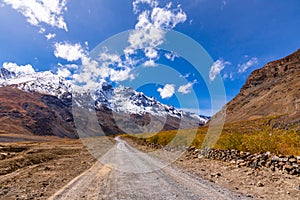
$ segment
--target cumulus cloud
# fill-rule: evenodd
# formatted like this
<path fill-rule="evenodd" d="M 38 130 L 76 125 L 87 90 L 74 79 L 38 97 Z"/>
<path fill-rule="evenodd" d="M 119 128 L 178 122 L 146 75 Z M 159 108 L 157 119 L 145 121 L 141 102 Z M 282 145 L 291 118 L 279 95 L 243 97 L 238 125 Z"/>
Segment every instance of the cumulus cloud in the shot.
<path fill-rule="evenodd" d="M 145 67 L 153 67 L 157 66 L 155 62 L 156 61 L 151 60 L 147 60 L 144 64 Z"/>
<path fill-rule="evenodd" d="M 58 68 L 57 73 L 57 75 L 65 78 L 70 77 L 71 77 L 72 73 L 66 68 L 64 67 L 60 67 L 62 68 Z"/>
<path fill-rule="evenodd" d="M 133 73 L 132 75 L 131 72 L 131 68 L 127 67 L 122 67 L 122 69 L 116 69 L 109 67 L 108 63 L 104 62 L 100 64 L 100 63 L 86 56 L 81 59 L 82 63 L 80 70 L 80 74 L 77 74 L 73 75 L 73 79 L 76 84 L 81 86 L 82 87 L 80 88 L 93 90 L 94 89 L 98 86 L 99 82 L 99 80 L 103 80 L 108 79 L 113 82 L 118 82 L 126 80 L 130 80 L 134 79 Z"/>
<path fill-rule="evenodd" d="M 144 53 L 145 51 L 145 55 L 147 58 L 154 59 L 158 57 L 158 53 L 154 48 L 148 47 L 149 48 L 145 48 Z"/>
<path fill-rule="evenodd" d="M 77 71 L 79 67 L 77 66 L 79 65 L 73 64 L 66 64 L 64 65 L 60 63 L 58 63 L 57 71 L 56 74 L 62 77 L 67 78 L 73 78 L 73 73 Z"/>
<path fill-rule="evenodd" d="M 247 71 L 247 69 L 252 68 L 250 67 L 254 66 L 258 64 L 258 59 L 255 57 L 251 58 L 250 60 L 243 64 L 239 64 L 238 67 L 239 68 L 238 71 L 239 73 L 243 73 Z"/>
<path fill-rule="evenodd" d="M 13 0 L 3 0 L 4 3 L 11 6 L 12 8 L 16 10 L 27 18 L 27 21 L 31 24 L 35 26 L 41 26 L 43 23 L 57 28 L 66 30 L 67 32 L 67 26 L 65 20 L 64 22 L 63 14 L 67 9 L 67 0 Z"/>
<path fill-rule="evenodd" d="M 58 58 L 62 58 L 68 61 L 76 61 L 86 56 L 85 50 L 82 47 L 79 43 L 73 44 L 71 44 L 67 42 L 59 42 L 61 43 L 56 43 L 54 44 L 55 48 L 54 55 Z"/>
<path fill-rule="evenodd" d="M 138 21 L 135 26 L 135 30 L 131 32 L 128 40 L 130 44 L 130 46 L 124 50 L 124 54 L 132 54 L 138 49 L 144 50 L 145 56 L 150 59 L 155 59 L 158 55 L 156 48 L 163 43 L 167 31 L 175 27 L 177 24 L 185 22 L 187 17 L 179 5 L 175 8 L 173 10 L 171 2 L 164 7 L 159 7 L 158 1 L 152 0 L 135 0 L 133 3 L 134 11 L 138 16 Z M 140 4 L 145 4 L 151 8 L 142 11 L 138 8 Z"/>
<path fill-rule="evenodd" d="M 175 92 L 175 85 L 171 84 L 167 84 L 162 88 L 158 88 L 157 92 L 158 91 L 159 92 L 162 99 L 169 98 L 173 96 Z"/>
<path fill-rule="evenodd" d="M 109 80 L 113 82 L 117 82 L 134 79 L 136 77 L 132 73 L 134 66 L 144 60 L 144 67 L 152 67 L 157 66 L 155 62 L 159 57 L 159 45 L 163 44 L 166 33 L 180 23 L 183 23 L 187 18 L 180 5 L 173 7 L 171 3 L 170 3 L 163 7 L 159 7 L 158 1 L 154 0 L 133 0 L 133 10 L 136 15 L 137 13 L 137 22 L 132 32 L 130 33 L 128 38 L 129 46 L 123 50 L 124 57 L 113 53 L 107 48 L 99 54 L 97 58 L 89 58 L 87 54 L 79 44 L 71 45 L 67 43 L 55 43 L 55 56 L 71 61 L 75 61 L 81 59 L 82 64 L 80 69 L 81 73 L 73 77 L 75 81 L 87 87 L 94 87 L 99 80 Z M 175 91 L 175 86 L 168 84 L 163 88 L 159 88 L 162 98 L 167 98 L 172 96 Z M 138 50 L 143 51 L 145 58 L 137 58 Z M 169 54 L 170 59 L 174 59 L 174 55 Z"/>
<path fill-rule="evenodd" d="M 78 65 L 74 64 L 67 64 L 63 66 L 67 67 L 65 68 L 76 70 L 78 69 Z"/>
<path fill-rule="evenodd" d="M 144 66 L 147 67 L 152 67 L 157 66 L 155 62 L 159 57 L 158 46 L 164 42 L 165 35 L 167 31 L 175 27 L 179 23 L 186 21 L 186 15 L 179 5 L 172 9 L 172 4 L 170 3 L 163 7 L 159 7 L 158 1 L 152 0 L 133 0 L 133 10 L 137 17 L 138 20 L 133 31 L 130 33 L 128 38 L 129 46 L 123 50 L 124 58 L 119 55 L 109 52 L 109 48 L 106 48 L 99 54 L 97 58 L 89 58 L 84 52 L 81 46 L 77 45 L 70 45 L 67 43 L 57 43 L 55 53 L 56 57 L 64 58 L 69 61 L 74 61 L 81 58 L 82 64 L 80 77 L 75 75 L 76 81 L 81 83 L 84 85 L 95 85 L 91 83 L 101 79 L 108 79 L 113 82 L 123 81 L 128 79 L 132 80 L 136 77 L 131 73 L 134 66 L 145 59 Z M 142 50 L 146 58 L 136 59 L 137 50 Z M 170 95 L 166 95 L 166 89 L 171 89 L 169 84 L 162 93 L 162 97 L 166 98 Z M 170 55 L 172 60 L 175 55 Z M 176 88 L 172 89 L 173 94 Z"/>
<path fill-rule="evenodd" d="M 56 34 L 54 33 L 50 33 L 44 36 L 48 39 L 46 40 L 48 40 L 52 39 L 56 37 Z"/>
<path fill-rule="evenodd" d="M 99 59 L 102 61 L 110 63 L 110 64 L 115 63 L 120 63 L 121 61 L 121 59 L 119 55 L 115 54 L 108 53 L 107 49 L 106 51 L 102 53 L 99 55 Z"/>
<path fill-rule="evenodd" d="M 178 90 L 178 92 L 182 93 L 183 94 L 187 94 L 191 93 L 193 85 L 198 82 L 196 81 L 196 79 L 194 82 L 190 82 L 185 85 L 181 85 Z"/>
<path fill-rule="evenodd" d="M 140 11 L 139 6 L 142 4 L 146 4 L 153 8 L 154 7 L 158 6 L 158 1 L 156 0 L 134 0 L 132 4 L 133 6 L 133 10 L 135 14 L 139 13 Z"/>
<path fill-rule="evenodd" d="M 126 68 L 123 70 L 118 70 L 110 69 L 110 80 L 114 82 L 117 82 L 127 80 L 129 79 L 132 80 L 135 78 L 133 74 L 131 74 L 131 70 L 130 68 Z"/>
<path fill-rule="evenodd" d="M 4 62 L 3 64 L 3 68 L 4 68 L 10 71 L 15 73 L 17 75 L 24 75 L 31 74 L 35 73 L 35 71 L 33 67 L 29 64 L 22 66 L 21 64 L 20 66 L 15 63 L 8 62 Z"/>
<path fill-rule="evenodd" d="M 211 67 L 209 74 L 209 77 L 211 81 L 215 80 L 216 76 L 224 69 L 226 65 L 230 65 L 231 63 L 227 61 L 225 61 L 221 59 L 220 59 L 216 61 L 215 61 Z"/>

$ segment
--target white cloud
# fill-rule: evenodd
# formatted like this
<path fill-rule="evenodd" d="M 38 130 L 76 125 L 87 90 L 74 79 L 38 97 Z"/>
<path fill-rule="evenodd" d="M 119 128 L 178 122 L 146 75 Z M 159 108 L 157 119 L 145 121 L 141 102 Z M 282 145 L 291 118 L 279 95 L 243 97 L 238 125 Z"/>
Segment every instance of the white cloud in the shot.
<path fill-rule="evenodd" d="M 13 72 L 18 75 L 24 75 L 31 74 L 35 73 L 35 71 L 33 67 L 29 64 L 22 66 L 21 64 L 20 66 L 15 63 L 8 62 L 4 62 L 3 64 L 3 68 L 4 68 L 12 72 Z"/>
<path fill-rule="evenodd" d="M 224 60 L 220 59 L 216 61 L 215 61 L 211 67 L 209 74 L 209 77 L 212 82 L 220 72 L 224 69 L 226 65 L 230 65 L 231 63 L 227 61 L 222 61 Z"/>
<path fill-rule="evenodd" d="M 74 64 L 67 64 L 63 65 L 60 63 L 58 63 L 57 74 L 58 75 L 65 78 L 72 78 L 74 71 L 75 73 L 78 69 L 79 68 L 78 65 Z"/>
<path fill-rule="evenodd" d="M 58 58 L 62 58 L 67 60 L 68 61 L 75 61 L 81 59 L 86 56 L 85 53 L 86 55 L 85 51 L 79 43 L 74 44 L 66 43 L 68 42 L 64 42 L 62 43 L 56 43 L 54 44 L 55 48 L 54 55 Z"/>
<path fill-rule="evenodd" d="M 186 74 L 178 76 L 181 78 L 188 78 L 190 75 L 190 73 L 186 73 Z"/>
<path fill-rule="evenodd" d="M 72 73 L 66 68 L 64 67 L 60 67 L 62 68 L 58 68 L 57 72 L 57 76 L 58 75 L 65 78 L 70 77 L 71 77 Z"/>
<path fill-rule="evenodd" d="M 158 53 L 154 48 L 148 47 L 149 48 L 145 48 L 145 56 L 150 59 L 154 59 L 158 57 Z"/>
<path fill-rule="evenodd" d="M 80 71 L 80 74 L 77 74 L 73 75 L 74 82 L 80 85 L 82 89 L 88 89 L 92 90 L 96 88 L 98 85 L 100 80 L 110 79 L 110 81 L 114 82 L 118 82 L 123 81 L 129 79 L 131 80 L 135 78 L 131 72 L 131 68 L 127 67 L 122 67 L 122 69 L 114 69 L 109 67 L 109 63 L 105 62 L 101 63 L 101 65 L 96 61 L 88 57 L 84 57 L 81 59 L 82 63 Z"/>
<path fill-rule="evenodd" d="M 131 69 L 129 68 L 127 68 L 123 70 L 118 70 L 110 69 L 110 80 L 114 82 L 116 82 L 123 81 L 128 79 L 133 80 L 135 78 L 133 74 L 131 74 Z"/>
<path fill-rule="evenodd" d="M 78 69 L 78 65 L 74 64 L 67 64 L 63 66 L 67 67 L 65 68 L 76 70 Z"/>
<path fill-rule="evenodd" d="M 168 60 L 174 61 L 177 56 L 176 54 L 172 52 L 173 53 L 166 53 L 165 56 Z"/>
<path fill-rule="evenodd" d="M 33 25 L 36 26 L 40 26 L 44 23 L 53 27 L 63 29 L 67 31 L 67 26 L 65 22 L 63 17 L 63 13 L 67 10 L 67 0 L 3 0 L 3 2 L 10 6 L 26 17 L 28 22 Z"/>
<path fill-rule="evenodd" d="M 54 33 L 50 33 L 44 36 L 48 39 L 46 40 L 48 40 L 52 39 L 56 37 L 56 34 Z"/>
<path fill-rule="evenodd" d="M 157 66 L 155 62 L 152 60 L 147 60 L 143 65 L 146 67 L 153 67 Z"/>
<path fill-rule="evenodd" d="M 183 94 L 187 94 L 191 93 L 193 85 L 198 82 L 196 81 L 196 79 L 194 82 L 190 82 L 185 85 L 181 85 L 178 90 L 178 92 L 182 93 Z"/>
<path fill-rule="evenodd" d="M 239 73 L 243 73 L 253 66 L 258 64 L 258 59 L 256 57 L 252 57 L 250 60 L 243 64 L 239 64 L 238 67 L 239 68 L 238 71 Z"/>
<path fill-rule="evenodd" d="M 153 8 L 154 7 L 158 6 L 158 1 L 154 0 L 134 0 L 132 4 L 133 6 L 134 13 L 136 14 L 140 12 L 139 7 L 140 4 L 147 4 L 151 7 Z"/>
<path fill-rule="evenodd" d="M 99 69 L 98 62 L 95 61 L 87 57 L 83 57 L 81 61 L 82 61 L 81 70 L 80 69 L 80 74 L 74 74 L 73 76 L 74 86 L 79 85 L 80 85 L 80 89 L 86 89 L 93 90 L 97 88 L 98 84 L 98 79 L 109 75 L 104 74 L 104 71 L 102 71 Z"/>
<path fill-rule="evenodd" d="M 129 79 L 131 80 L 135 78 L 132 72 L 134 66 L 141 61 L 134 57 L 137 51 L 138 50 L 142 50 L 147 59 L 143 66 L 150 67 L 156 66 L 155 62 L 159 57 L 158 49 L 157 47 L 163 43 L 165 38 L 167 31 L 175 27 L 177 24 L 182 23 L 186 20 L 186 15 L 183 11 L 180 6 L 173 8 L 171 2 L 164 7 L 158 7 L 158 1 L 154 0 L 134 0 L 133 3 L 134 12 L 138 15 L 138 21 L 135 26 L 135 29 L 130 33 L 128 38 L 129 46 L 124 49 L 125 58 L 123 61 L 120 56 L 109 52 L 107 48 L 97 57 L 97 61 L 89 58 L 83 49 L 80 45 L 71 45 L 67 43 L 55 43 L 56 48 L 55 53 L 56 57 L 64 58 L 69 61 L 73 61 L 81 59 L 82 63 L 80 76 L 76 75 L 74 77 L 76 82 L 83 83 L 80 85 L 94 87 L 96 82 L 100 79 L 108 79 L 113 82 L 123 81 Z M 175 87 L 172 85 L 166 85 L 165 87 L 159 89 L 163 98 L 171 97 L 175 91 Z M 174 59 L 174 55 L 170 55 L 170 59 Z M 110 67 L 113 63 L 114 68 Z M 143 3 L 143 7 L 139 6 Z M 139 8 L 143 8 L 142 12 Z"/>
<path fill-rule="evenodd" d="M 138 16 L 138 21 L 135 26 L 135 30 L 131 32 L 128 40 L 131 45 L 124 50 L 124 54 L 134 54 L 135 50 L 140 49 L 144 50 L 146 57 L 150 59 L 157 59 L 158 55 L 156 48 L 164 42 L 165 36 L 168 30 L 174 28 L 177 24 L 182 23 L 188 18 L 179 5 L 175 9 L 171 9 L 172 4 L 170 3 L 163 7 L 158 7 L 158 2 L 153 0 L 135 0 L 133 3 L 134 11 Z M 148 4 L 152 9 L 141 11 L 138 8 L 139 4 Z"/>
<path fill-rule="evenodd" d="M 113 63 L 120 63 L 121 61 L 121 57 L 120 59 L 119 55 L 115 54 L 111 54 L 107 52 L 107 49 L 106 51 L 102 53 L 99 55 L 99 59 L 102 61 L 107 62 L 112 64 Z"/>
<path fill-rule="evenodd" d="M 186 21 L 187 17 L 180 7 L 174 10 L 170 10 L 169 11 L 170 7 L 161 8 L 159 7 L 155 7 L 152 11 L 151 16 L 151 20 L 154 26 L 157 27 L 168 29 L 174 28 L 177 24 L 181 23 Z"/>
<path fill-rule="evenodd" d="M 162 88 L 158 88 L 157 92 L 158 91 L 159 92 L 162 99 L 169 98 L 173 96 L 175 92 L 175 85 L 171 84 L 167 84 Z"/>
<path fill-rule="evenodd" d="M 41 34 L 45 33 L 46 29 L 42 27 L 41 27 L 39 31 L 40 34 L 41 32 Z"/>

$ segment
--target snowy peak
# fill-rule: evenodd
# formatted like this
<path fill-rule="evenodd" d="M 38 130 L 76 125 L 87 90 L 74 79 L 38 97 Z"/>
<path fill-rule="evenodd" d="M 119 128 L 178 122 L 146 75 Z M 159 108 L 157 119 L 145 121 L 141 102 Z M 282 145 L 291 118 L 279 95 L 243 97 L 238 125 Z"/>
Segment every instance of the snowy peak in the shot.
<path fill-rule="evenodd" d="M 138 114 L 143 115 L 141 114 L 149 113 L 153 115 L 157 115 L 162 116 L 170 115 L 174 117 L 181 118 L 182 112 L 177 110 L 173 107 L 162 104 L 155 99 L 145 96 L 142 92 L 138 92 L 129 87 L 120 86 L 115 88 L 107 84 L 105 84 L 96 91 L 96 104 L 98 107 L 104 105 L 109 108 L 116 112 L 130 113 L 134 114 Z"/>
<path fill-rule="evenodd" d="M 70 82 L 69 82 L 62 77 L 56 75 L 49 71 L 43 72 L 37 72 L 33 74 L 27 75 L 21 75 L 17 76 L 14 74 L 3 68 L 1 68 L 1 72 L 3 72 L 4 76 L 0 78 L 0 86 L 15 86 L 19 89 L 29 92 L 36 92 L 49 95 L 56 96 L 59 98 L 68 93 L 71 93 L 71 86 Z"/>
<path fill-rule="evenodd" d="M 96 105 L 98 108 L 104 105 L 109 108 L 118 113 L 129 113 L 134 114 L 143 115 L 148 113 L 154 116 L 165 117 L 169 116 L 174 117 L 180 119 L 184 117 L 198 120 L 200 124 L 204 124 L 210 119 L 203 117 L 201 117 L 195 114 L 182 111 L 177 109 L 172 106 L 163 104 L 159 102 L 159 101 L 152 97 L 148 97 L 141 92 L 138 92 L 129 87 L 119 86 L 114 88 L 107 83 L 102 83 L 102 85 L 97 89 L 95 97 Z"/>

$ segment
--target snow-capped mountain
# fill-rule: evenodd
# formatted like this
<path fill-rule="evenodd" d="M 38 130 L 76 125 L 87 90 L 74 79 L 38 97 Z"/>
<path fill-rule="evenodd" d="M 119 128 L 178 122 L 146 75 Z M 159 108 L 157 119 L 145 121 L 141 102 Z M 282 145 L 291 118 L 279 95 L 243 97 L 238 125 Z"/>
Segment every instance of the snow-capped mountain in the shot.
<path fill-rule="evenodd" d="M 104 106 L 116 113 L 124 113 L 138 115 L 151 114 L 149 115 L 160 117 L 171 117 L 179 119 L 183 118 L 197 120 L 201 126 L 206 123 L 209 119 L 197 115 L 179 110 L 171 106 L 163 104 L 154 98 L 148 97 L 141 92 L 138 92 L 128 87 L 121 86 L 114 88 L 106 82 L 101 82 L 99 85 L 93 96 L 96 108 Z M 7 86 L 11 86 L 16 87 L 21 90 L 33 93 L 37 93 L 55 96 L 60 99 L 72 99 L 72 86 L 71 82 L 48 71 L 44 72 L 38 72 L 28 75 L 20 75 L 18 76 L 1 67 L 0 76 L 0 87 Z"/>
<path fill-rule="evenodd" d="M 182 111 L 177 109 L 172 106 L 163 104 L 159 102 L 159 101 L 152 97 L 148 97 L 141 92 L 138 92 L 129 87 L 120 86 L 116 88 L 114 88 L 110 85 L 108 83 L 104 82 L 96 91 L 95 95 L 96 99 L 96 106 L 100 106 L 104 105 L 109 108 L 118 113 L 121 112 L 126 113 L 130 113 L 142 115 L 148 113 L 154 116 L 164 117 L 171 116 L 177 118 L 187 117 L 192 118 L 199 120 L 200 124 L 204 124 L 210 119 L 203 117 L 201 117 L 195 114 Z"/>
<path fill-rule="evenodd" d="M 0 86 L 16 86 L 18 89 L 23 90 L 29 92 L 37 92 L 42 94 L 46 94 L 56 96 L 60 99 L 63 94 L 71 93 L 71 86 L 70 82 L 61 77 L 58 76 L 49 71 L 41 72 L 37 72 L 33 74 L 27 75 L 21 75 L 17 76 L 13 73 L 3 68 L 1 68 L 0 75 Z"/>

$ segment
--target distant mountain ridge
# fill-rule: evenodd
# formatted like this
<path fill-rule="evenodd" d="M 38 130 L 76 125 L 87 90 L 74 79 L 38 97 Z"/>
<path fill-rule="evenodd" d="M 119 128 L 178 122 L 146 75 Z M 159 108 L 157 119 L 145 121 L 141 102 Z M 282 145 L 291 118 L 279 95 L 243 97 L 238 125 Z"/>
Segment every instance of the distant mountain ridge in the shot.
<path fill-rule="evenodd" d="M 275 127 L 281 127 L 286 128 L 294 126 L 299 126 L 300 122 L 300 49 L 295 52 L 279 60 L 268 63 L 263 67 L 252 72 L 245 84 L 241 89 L 238 95 L 226 105 L 227 109 L 227 113 L 226 122 L 233 122 L 243 120 L 247 120 L 266 117 L 282 116 L 272 125 Z"/>
<path fill-rule="evenodd" d="M 38 72 L 28 75 L 21 75 L 17 76 L 13 73 L 1 67 L 0 76 L 0 89 L 4 91 L 1 96 L 0 103 L 7 101 L 4 94 L 6 94 L 7 98 L 14 97 L 16 93 L 22 94 L 23 99 L 17 99 L 18 104 L 23 108 L 27 105 L 28 101 L 32 102 L 31 98 L 35 99 L 32 109 L 36 108 L 42 110 L 46 107 L 47 112 L 33 111 L 29 113 L 24 112 L 19 117 L 17 121 L 29 116 L 32 120 L 32 125 L 28 125 L 24 122 L 20 123 L 28 130 L 35 134 L 46 135 L 54 135 L 70 137 L 77 137 L 75 130 L 74 120 L 72 114 L 72 86 L 71 82 L 50 72 Z M 102 82 L 98 87 L 93 96 L 95 103 L 95 108 L 99 123 L 106 134 L 112 134 L 125 132 L 116 124 L 113 113 L 126 114 L 129 116 L 129 120 L 141 126 L 145 126 L 150 123 L 151 118 L 165 123 L 163 130 L 175 129 L 180 128 L 181 122 L 185 121 L 185 124 L 191 124 L 196 122 L 197 125 L 204 125 L 209 119 L 198 115 L 178 110 L 172 106 L 165 105 L 153 98 L 147 97 L 142 92 L 137 92 L 130 88 L 121 86 L 114 88 L 106 82 Z M 38 131 L 38 126 L 48 127 L 48 129 Z M 11 109 L 2 110 L 1 113 L 11 113 Z M 42 123 L 43 117 L 48 123 Z M 143 130 L 138 129 L 131 131 L 136 132 Z M 26 96 L 22 91 L 29 92 Z M 14 109 L 14 112 L 19 112 L 18 109 Z M 9 115 L 12 119 L 16 116 Z M 36 115 L 40 115 L 38 120 Z M 58 125 L 58 128 L 54 128 Z"/>

